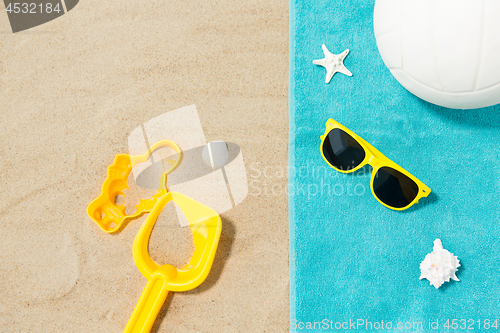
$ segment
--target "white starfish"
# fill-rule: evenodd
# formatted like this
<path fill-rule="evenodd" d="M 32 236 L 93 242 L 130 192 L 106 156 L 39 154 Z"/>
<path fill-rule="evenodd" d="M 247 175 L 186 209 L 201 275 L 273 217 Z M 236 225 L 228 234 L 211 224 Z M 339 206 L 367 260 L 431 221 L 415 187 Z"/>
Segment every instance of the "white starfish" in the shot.
<path fill-rule="evenodd" d="M 325 57 L 324 59 L 313 60 L 313 64 L 319 65 L 325 67 L 327 71 L 326 76 L 325 82 L 328 84 L 335 73 L 339 72 L 348 76 L 352 76 L 352 73 L 344 66 L 343 61 L 348 54 L 350 49 L 347 49 L 338 55 L 332 54 L 323 43 L 322 47 Z"/>

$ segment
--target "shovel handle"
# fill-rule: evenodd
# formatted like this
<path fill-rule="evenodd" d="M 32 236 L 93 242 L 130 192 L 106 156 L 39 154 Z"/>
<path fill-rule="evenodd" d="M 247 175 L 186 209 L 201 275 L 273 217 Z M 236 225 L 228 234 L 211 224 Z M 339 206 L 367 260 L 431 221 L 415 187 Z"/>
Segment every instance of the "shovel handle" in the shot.
<path fill-rule="evenodd" d="M 124 333 L 149 333 L 160 310 L 166 299 L 168 292 L 166 288 L 167 281 L 164 274 L 154 274 L 152 279 L 148 281 L 132 314 L 125 328 Z"/>

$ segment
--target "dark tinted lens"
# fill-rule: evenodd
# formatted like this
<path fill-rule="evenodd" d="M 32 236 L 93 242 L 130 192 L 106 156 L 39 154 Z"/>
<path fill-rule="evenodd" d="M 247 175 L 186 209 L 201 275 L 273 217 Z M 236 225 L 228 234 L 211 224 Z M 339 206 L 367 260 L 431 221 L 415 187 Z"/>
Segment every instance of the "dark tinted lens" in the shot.
<path fill-rule="evenodd" d="M 349 170 L 354 168 L 360 164 L 365 158 L 365 151 L 359 144 L 359 143 L 341 129 L 333 129 L 328 134 L 324 141 L 323 148 L 323 154 L 330 164 L 341 170 Z"/>
<path fill-rule="evenodd" d="M 418 186 L 414 181 L 398 171 L 389 167 L 383 167 L 378 170 L 373 183 L 374 194 L 383 202 L 388 205 L 395 208 L 402 208 L 410 204 L 414 200 L 418 193 Z"/>

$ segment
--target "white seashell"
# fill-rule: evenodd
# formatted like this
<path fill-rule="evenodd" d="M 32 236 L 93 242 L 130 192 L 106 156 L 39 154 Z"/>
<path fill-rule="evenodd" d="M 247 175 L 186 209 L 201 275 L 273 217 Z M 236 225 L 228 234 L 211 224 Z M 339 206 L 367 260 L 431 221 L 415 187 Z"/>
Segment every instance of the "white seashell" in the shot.
<path fill-rule="evenodd" d="M 449 282 L 450 278 L 456 281 L 459 281 L 455 274 L 460 266 L 458 258 L 448 251 L 444 249 L 440 239 L 436 239 L 434 242 L 433 252 L 427 254 L 424 260 L 420 265 L 421 275 L 419 279 L 428 279 L 433 286 L 437 289 L 445 282 Z"/>

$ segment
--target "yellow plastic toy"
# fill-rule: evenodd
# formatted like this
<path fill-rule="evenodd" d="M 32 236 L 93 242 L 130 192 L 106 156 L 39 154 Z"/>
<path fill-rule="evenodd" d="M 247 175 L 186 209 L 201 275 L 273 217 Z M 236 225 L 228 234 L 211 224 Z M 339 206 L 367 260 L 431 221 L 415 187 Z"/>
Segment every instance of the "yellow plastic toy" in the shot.
<path fill-rule="evenodd" d="M 103 230 L 109 233 L 117 231 L 126 219 L 134 218 L 145 212 L 149 212 L 149 216 L 145 220 L 134 240 L 133 247 L 133 257 L 138 268 L 148 281 L 134 310 L 123 332 L 130 333 L 146 333 L 150 331 L 169 291 L 179 292 L 193 289 L 200 285 L 207 277 L 212 265 L 219 241 L 222 225 L 220 217 L 216 211 L 182 194 L 168 191 L 167 184 L 167 175 L 174 170 L 181 160 L 181 149 L 171 141 L 166 140 L 159 142 L 152 146 L 145 155 L 131 157 L 125 154 L 117 155 L 113 164 L 108 169 L 108 176 L 103 186 L 101 195 L 88 206 L 87 213 Z M 193 236 L 195 250 L 189 262 L 183 268 L 177 268 L 171 265 L 160 265 L 153 261 L 148 252 L 149 239 L 153 228 L 159 215 L 169 201 L 175 202 L 182 211 L 187 220 Z M 132 215 L 125 215 L 125 207 L 115 204 L 115 197 L 120 194 L 124 195 L 123 190 L 128 188 L 127 179 L 134 166 L 147 160 L 152 152 L 161 147 L 169 147 L 175 150 L 179 155 L 178 161 L 170 161 L 171 166 L 169 170 L 162 175 L 158 192 L 151 199 L 143 200 L 137 207 L 137 212 Z"/>
<path fill-rule="evenodd" d="M 107 168 L 107 178 L 102 187 L 102 191 L 99 197 L 90 203 L 87 209 L 88 216 L 97 223 L 101 229 L 108 233 L 112 233 L 118 231 L 124 222 L 128 219 L 132 219 L 151 211 L 155 204 L 166 192 L 161 189 L 152 197 L 148 199 L 140 199 L 140 203 L 136 208 L 136 212 L 131 215 L 125 215 L 125 206 L 116 204 L 116 197 L 122 194 L 125 198 L 124 190 L 129 188 L 127 184 L 127 180 L 132 169 L 139 164 L 147 161 L 152 152 L 162 147 L 167 147 L 172 148 L 178 155 L 177 161 L 168 160 L 171 166 L 167 174 L 174 170 L 181 160 L 181 150 L 179 146 L 173 142 L 168 140 L 164 140 L 158 142 L 151 146 L 147 153 L 143 155 L 133 156 L 126 154 L 121 154 L 116 156 L 113 164 Z"/>
<path fill-rule="evenodd" d="M 128 322 L 124 332 L 129 333 L 144 333 L 149 332 L 166 298 L 169 290 L 177 292 L 190 290 L 200 285 L 207 277 L 214 259 L 220 236 L 222 226 L 220 216 L 212 209 L 188 197 L 176 192 L 170 192 L 164 187 L 166 194 L 162 196 L 146 219 L 134 240 L 133 247 L 133 256 L 138 268 L 148 281 L 144 290 Z M 159 265 L 152 260 L 148 252 L 149 237 L 160 213 L 169 201 L 175 202 L 183 212 L 188 222 L 193 235 L 195 250 L 188 264 L 182 268 L 178 269 L 170 265 Z M 167 178 L 164 174 L 163 185 Z"/>
<path fill-rule="evenodd" d="M 371 191 L 375 198 L 383 205 L 388 208 L 395 210 L 403 210 L 407 209 L 419 201 L 422 197 L 426 197 L 431 193 L 431 189 L 417 178 L 401 167 L 389 159 L 365 140 L 338 122 L 330 118 L 326 123 L 326 129 L 324 135 L 321 136 L 321 142 L 320 149 L 323 159 L 333 168 L 337 171 L 343 173 L 352 173 L 368 164 L 373 167 L 371 179 Z M 365 153 L 363 160 L 357 165 L 351 168 L 345 169 L 341 169 L 334 166 L 325 155 L 324 150 L 325 141 L 329 133 L 335 129 L 339 129 L 344 132 L 358 143 Z M 374 180 L 376 179 L 377 173 L 382 168 L 396 171 L 398 175 L 401 174 L 405 176 L 416 184 L 416 194 L 413 189 L 409 190 L 412 193 L 403 193 L 411 199 L 408 203 L 400 207 L 388 204 L 379 198 L 374 189 Z M 408 192 L 408 186 L 404 189 Z M 337 144 L 341 144 L 339 141 Z"/>

